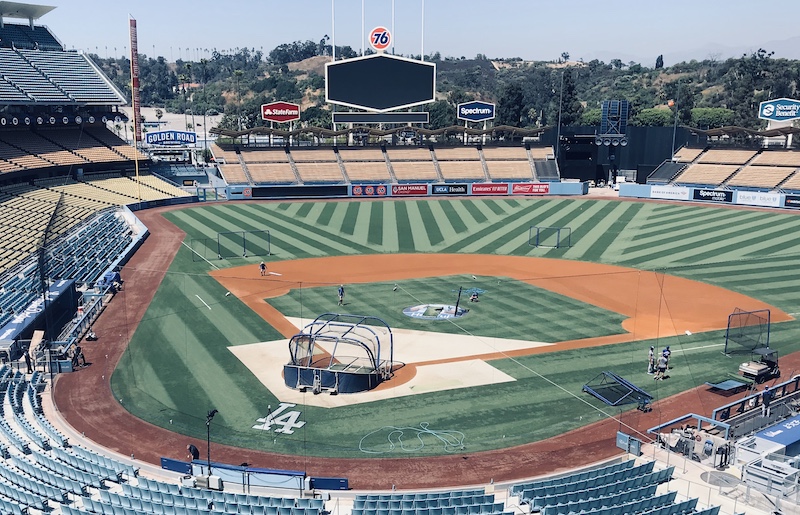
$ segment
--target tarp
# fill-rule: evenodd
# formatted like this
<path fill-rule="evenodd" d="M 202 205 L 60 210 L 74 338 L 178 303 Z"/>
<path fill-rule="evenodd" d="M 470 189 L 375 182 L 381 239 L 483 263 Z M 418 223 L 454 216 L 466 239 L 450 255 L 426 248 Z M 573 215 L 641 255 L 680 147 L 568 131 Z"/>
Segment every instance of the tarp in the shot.
<path fill-rule="evenodd" d="M 18 313 L 0 329 L 0 340 L 7 339 L 26 339 L 30 337 L 35 329 L 44 329 L 44 300 L 42 296 L 38 296 L 35 300 L 30 303 L 25 309 Z M 74 280 L 58 280 L 48 288 L 47 307 L 51 312 L 51 322 L 54 328 L 68 315 L 74 314 L 75 310 Z"/>
<path fill-rule="evenodd" d="M 788 447 L 793 444 L 800 441 L 800 414 L 775 425 L 756 433 L 756 437 L 776 443 Z"/>

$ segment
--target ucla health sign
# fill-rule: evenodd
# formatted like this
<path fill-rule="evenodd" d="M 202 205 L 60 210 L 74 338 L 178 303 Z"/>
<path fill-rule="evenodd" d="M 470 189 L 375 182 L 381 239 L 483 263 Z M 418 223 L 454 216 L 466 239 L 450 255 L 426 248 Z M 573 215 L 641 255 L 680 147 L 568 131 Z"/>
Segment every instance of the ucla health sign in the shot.
<path fill-rule="evenodd" d="M 145 133 L 145 142 L 150 145 L 191 145 L 196 144 L 196 133 L 192 132 L 174 131 L 160 131 L 160 132 Z"/>
<path fill-rule="evenodd" d="M 461 103 L 457 105 L 457 118 L 461 120 L 465 120 L 474 122 L 478 122 L 493 119 L 495 118 L 495 105 L 496 104 L 478 101 L 474 101 L 466 103 Z"/>
<path fill-rule="evenodd" d="M 800 100 L 783 98 L 760 102 L 758 118 L 774 121 L 788 121 L 800 119 Z"/>

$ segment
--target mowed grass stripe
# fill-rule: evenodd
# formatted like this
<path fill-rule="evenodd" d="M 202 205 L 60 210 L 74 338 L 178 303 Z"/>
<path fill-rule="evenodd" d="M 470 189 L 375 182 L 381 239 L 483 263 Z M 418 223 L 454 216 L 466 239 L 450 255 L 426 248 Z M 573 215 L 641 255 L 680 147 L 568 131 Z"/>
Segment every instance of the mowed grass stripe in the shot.
<path fill-rule="evenodd" d="M 355 232 L 357 224 L 357 219 L 361 204 L 356 202 L 346 203 L 346 210 L 339 229 L 341 233 L 352 236 Z"/>
<path fill-rule="evenodd" d="M 382 245 L 380 249 L 381 252 L 399 252 L 399 238 L 396 214 L 396 202 L 382 202 L 383 208 Z"/>
<path fill-rule="evenodd" d="M 445 241 L 453 241 L 459 237 L 459 233 L 466 229 L 465 228 L 460 232 L 453 224 L 453 219 L 446 214 L 450 211 L 447 202 L 443 201 L 437 202 L 430 202 L 427 204 L 430 209 L 430 216 L 436 223 L 442 237 L 440 244 Z M 464 227 L 463 222 L 459 220 L 459 227 Z"/>
<path fill-rule="evenodd" d="M 454 202 L 450 200 L 442 200 L 436 203 L 437 207 L 444 213 L 454 234 L 460 234 L 468 231 L 467 226 L 464 222 L 463 217 L 458 214 L 458 212 L 454 206 Z"/>
<path fill-rule="evenodd" d="M 442 233 L 439 227 L 440 221 L 433 214 L 430 201 L 421 201 L 416 203 L 421 221 L 426 233 L 428 241 L 431 247 L 438 245 L 444 240 Z"/>
<path fill-rule="evenodd" d="M 615 262 L 618 258 L 619 250 L 614 244 L 616 240 L 626 229 L 627 225 L 636 215 L 641 208 L 641 204 L 625 203 L 612 211 L 612 214 L 596 224 L 594 230 L 600 233 L 600 236 L 580 255 L 580 259 L 595 261 Z"/>
<path fill-rule="evenodd" d="M 469 235 L 461 236 L 459 240 L 440 250 L 445 253 L 468 252 L 475 252 L 476 250 L 489 244 L 492 235 L 506 219 L 497 217 L 491 221 L 490 225 L 478 224 L 476 221 L 476 226 Z M 514 212 L 515 218 L 530 212 L 532 220 L 543 213 L 547 213 L 556 208 L 550 205 L 536 203 Z"/>
<path fill-rule="evenodd" d="M 527 210 L 523 210 L 516 212 L 513 219 L 503 218 L 499 223 L 495 225 L 496 229 L 481 240 L 476 241 L 474 245 L 470 248 L 464 250 L 477 253 L 490 253 L 507 254 L 523 246 L 529 241 L 530 229 L 533 220 L 536 215 L 532 211 L 533 205 Z M 483 244 L 482 248 L 477 246 Z"/>
<path fill-rule="evenodd" d="M 584 255 L 597 241 L 602 236 L 603 232 L 597 225 L 598 220 L 602 221 L 616 216 L 616 209 L 622 211 L 622 207 L 616 202 L 603 202 L 597 201 L 588 203 L 587 207 L 574 221 L 570 222 L 570 227 L 572 231 L 570 240 L 571 247 L 566 249 L 558 249 L 562 257 L 570 259 L 578 259 Z"/>
<path fill-rule="evenodd" d="M 752 222 L 745 220 L 731 220 L 729 227 L 719 228 L 713 225 L 703 224 L 699 226 L 698 230 L 692 231 L 693 236 L 689 238 L 685 237 L 680 237 L 681 245 L 674 245 L 669 249 L 671 261 L 675 263 L 687 262 L 694 264 L 707 260 L 718 261 L 736 260 L 741 259 L 748 250 L 758 248 L 760 240 L 763 236 L 758 229 Z M 663 245 L 659 248 L 664 249 Z"/>
<path fill-rule="evenodd" d="M 384 225 L 384 217 L 383 215 L 386 204 L 385 202 L 371 202 L 369 205 L 369 218 L 366 244 L 380 246 L 383 244 Z"/>
<path fill-rule="evenodd" d="M 322 206 L 322 208 L 317 217 L 313 222 L 316 225 L 326 226 L 330 226 L 331 224 L 333 214 L 337 207 L 337 203 L 333 202 L 326 202 L 318 204 Z"/>
<path fill-rule="evenodd" d="M 414 252 L 417 247 L 414 238 L 414 232 L 411 225 L 408 212 L 408 206 L 411 202 L 399 202 L 395 204 L 395 210 L 397 226 L 398 242 L 398 252 L 403 253 Z"/>
<path fill-rule="evenodd" d="M 302 240 L 315 247 L 314 255 L 318 255 L 320 250 L 333 256 L 336 252 L 347 253 L 370 253 L 371 248 L 341 236 L 283 215 L 278 213 L 254 209 L 258 205 L 247 205 L 250 209 L 247 215 L 261 220 L 273 231 L 284 234 L 285 238 L 294 237 Z"/>

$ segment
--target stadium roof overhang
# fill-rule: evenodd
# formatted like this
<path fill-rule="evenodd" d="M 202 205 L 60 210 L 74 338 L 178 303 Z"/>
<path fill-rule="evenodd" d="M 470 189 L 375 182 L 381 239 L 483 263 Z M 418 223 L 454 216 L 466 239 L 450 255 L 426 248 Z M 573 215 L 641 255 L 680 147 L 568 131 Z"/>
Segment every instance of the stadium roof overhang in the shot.
<path fill-rule="evenodd" d="M 686 128 L 692 133 L 710 137 L 729 136 L 753 136 L 768 137 L 785 136 L 791 134 L 796 134 L 800 133 L 800 128 L 794 127 L 784 127 L 762 131 L 758 131 L 737 126 L 726 126 L 724 127 L 706 130 L 688 127 Z"/>
<path fill-rule="evenodd" d="M 14 18 L 25 19 L 31 21 L 38 19 L 55 9 L 55 6 L 36 5 L 16 2 L 0 1 L 0 18 Z"/>

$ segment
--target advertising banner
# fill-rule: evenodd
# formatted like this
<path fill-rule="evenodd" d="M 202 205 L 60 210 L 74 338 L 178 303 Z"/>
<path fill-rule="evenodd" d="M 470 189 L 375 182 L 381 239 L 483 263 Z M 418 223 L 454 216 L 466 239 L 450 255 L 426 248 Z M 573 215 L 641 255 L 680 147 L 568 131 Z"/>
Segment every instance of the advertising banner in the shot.
<path fill-rule="evenodd" d="M 428 195 L 428 184 L 399 184 L 397 185 L 393 185 L 391 191 L 391 196 L 409 196 Z"/>
<path fill-rule="evenodd" d="M 695 189 L 693 195 L 693 200 L 722 203 L 731 203 L 733 199 L 733 191 L 727 190 L 701 189 Z"/>
<path fill-rule="evenodd" d="M 494 119 L 495 117 L 495 105 L 496 104 L 478 101 L 474 101 L 470 102 L 457 104 L 457 119 L 476 122 Z"/>
<path fill-rule="evenodd" d="M 514 195 L 545 195 L 550 193 L 550 183 L 517 183 L 512 185 L 511 192 Z"/>
<path fill-rule="evenodd" d="M 736 204 L 770 207 L 780 207 L 781 203 L 781 195 L 776 193 L 758 192 L 742 191 L 738 191 L 736 198 Z"/>
<path fill-rule="evenodd" d="M 509 184 L 505 183 L 477 183 L 471 185 L 471 195 L 508 195 Z"/>
<path fill-rule="evenodd" d="M 380 185 L 353 185 L 351 189 L 351 195 L 355 197 L 381 197 L 386 196 L 388 191 L 387 186 L 382 184 Z"/>
<path fill-rule="evenodd" d="M 794 99 L 781 98 L 759 103 L 758 118 L 774 121 L 788 121 L 800 119 L 800 101 Z"/>
<path fill-rule="evenodd" d="M 800 209 L 800 196 L 796 195 L 786 195 L 784 202 L 784 207 L 796 209 Z"/>
<path fill-rule="evenodd" d="M 145 133 L 145 142 L 150 145 L 192 145 L 196 144 L 196 133 L 192 132 L 176 131 L 158 131 L 160 132 Z"/>
<path fill-rule="evenodd" d="M 281 123 L 293 121 L 300 119 L 300 106 L 297 104 L 285 102 L 275 102 L 261 105 L 261 116 L 263 120 Z"/>
<path fill-rule="evenodd" d="M 466 195 L 468 192 L 468 188 L 467 184 L 436 184 L 432 186 L 431 194 L 436 195 Z"/>
<path fill-rule="evenodd" d="M 658 199 L 679 200 L 689 200 L 690 196 L 690 188 L 686 187 L 672 186 L 657 186 L 655 185 L 651 187 L 650 198 Z"/>

